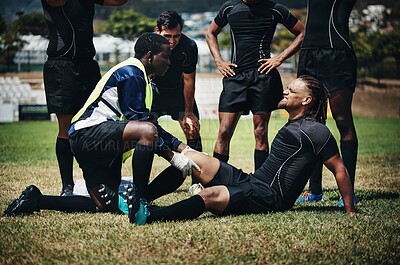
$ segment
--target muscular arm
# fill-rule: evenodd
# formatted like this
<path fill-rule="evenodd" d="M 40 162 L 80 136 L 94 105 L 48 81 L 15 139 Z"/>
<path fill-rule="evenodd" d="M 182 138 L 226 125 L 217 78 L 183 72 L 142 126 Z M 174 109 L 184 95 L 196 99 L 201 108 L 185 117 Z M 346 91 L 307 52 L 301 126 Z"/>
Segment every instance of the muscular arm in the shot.
<path fill-rule="evenodd" d="M 352 187 L 348 173 L 346 168 L 339 154 L 336 155 L 325 161 L 324 164 L 335 176 L 339 191 L 343 199 L 346 213 L 349 214 L 355 213 L 355 210 L 353 200 L 353 192 Z"/>
<path fill-rule="evenodd" d="M 196 72 L 195 72 L 188 74 L 184 73 L 183 75 L 184 87 L 184 91 L 185 109 L 185 113 L 192 113 L 193 111 L 194 98 L 195 90 L 195 80 Z"/>
<path fill-rule="evenodd" d="M 191 136 L 197 135 L 195 136 L 197 136 L 200 129 L 200 125 L 197 117 L 194 115 L 193 110 L 195 90 L 195 80 L 196 72 L 195 72 L 188 74 L 184 73 L 183 75 L 184 85 L 184 93 L 185 107 L 185 111 L 183 121 L 185 129 L 185 134 Z"/>
<path fill-rule="evenodd" d="M 217 67 L 221 74 L 227 77 L 236 75 L 232 68 L 237 67 L 237 65 L 230 62 L 224 61 L 220 53 L 217 36 L 218 36 L 222 29 L 221 27 L 220 27 L 213 21 L 210 25 L 206 34 L 206 41 L 213 57 Z"/>
<path fill-rule="evenodd" d="M 290 57 L 294 54 L 300 49 L 304 36 L 304 25 L 299 20 L 289 31 L 296 36 L 296 37 L 290 45 L 283 51 L 278 55 L 272 58 L 265 59 L 261 59 L 258 61 L 262 64 L 261 65 L 258 70 L 259 72 L 266 73 L 268 74 L 271 70 L 280 66 L 286 59 Z"/>

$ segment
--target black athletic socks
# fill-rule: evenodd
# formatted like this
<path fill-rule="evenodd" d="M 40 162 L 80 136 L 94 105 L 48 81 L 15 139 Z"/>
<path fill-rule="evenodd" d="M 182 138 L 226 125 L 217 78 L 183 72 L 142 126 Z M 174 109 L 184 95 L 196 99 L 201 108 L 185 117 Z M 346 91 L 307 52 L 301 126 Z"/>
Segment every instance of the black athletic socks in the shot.
<path fill-rule="evenodd" d="M 173 166 L 169 166 L 169 167 L 162 171 L 148 186 L 145 192 L 144 198 L 148 201 L 152 201 L 166 194 L 170 193 L 174 191 L 181 186 L 185 179 L 182 175 L 182 172 Z"/>
<path fill-rule="evenodd" d="M 318 161 L 317 161 L 312 172 L 311 172 L 309 184 L 309 192 L 310 192 L 315 195 L 323 194 L 322 193 L 322 174 L 323 166 L 322 162 Z"/>
<path fill-rule="evenodd" d="M 202 152 L 202 146 L 201 137 L 200 137 L 196 139 L 188 139 L 187 141 L 187 145 L 191 147 L 191 148 L 200 152 Z"/>
<path fill-rule="evenodd" d="M 164 221 L 190 220 L 196 218 L 205 212 L 206 208 L 205 203 L 200 195 L 196 195 L 184 200 L 176 203 L 170 206 L 165 207 L 160 209 L 150 210 L 150 215 L 147 220 L 148 223 L 161 220 Z"/>
<path fill-rule="evenodd" d="M 256 171 L 259 167 L 260 168 L 267 158 L 269 154 L 269 151 L 267 150 L 259 150 L 255 149 L 254 152 L 254 161 L 255 169 Z"/>
<path fill-rule="evenodd" d="M 355 175 L 356 169 L 357 160 L 358 146 L 358 140 L 356 139 L 357 140 L 346 141 L 342 141 L 340 142 L 340 146 L 342 157 L 343 160 L 349 174 L 353 189 L 354 190 Z"/>
<path fill-rule="evenodd" d="M 39 209 L 48 210 L 53 210 L 67 212 L 69 213 L 74 212 L 87 212 L 96 213 L 96 206 L 92 199 L 88 197 L 82 196 L 69 196 L 65 197 L 57 196 L 49 196 L 45 195 L 38 200 L 38 205 Z"/>
<path fill-rule="evenodd" d="M 220 160 L 220 161 L 227 162 L 228 162 L 229 158 L 229 155 L 225 155 L 214 152 L 213 153 L 213 157 L 214 157 Z"/>
<path fill-rule="evenodd" d="M 58 162 L 61 177 L 63 190 L 67 185 L 74 185 L 73 178 L 73 156 L 68 139 L 61 138 L 57 138 L 56 143 L 56 154 Z"/>
<path fill-rule="evenodd" d="M 143 198 L 144 193 L 147 188 L 151 170 L 153 162 L 154 156 L 154 148 L 150 146 L 140 145 L 142 144 L 137 144 L 135 148 L 132 160 L 133 174 L 133 180 L 135 185 L 135 189 L 136 189 L 135 193 L 138 198 Z"/>

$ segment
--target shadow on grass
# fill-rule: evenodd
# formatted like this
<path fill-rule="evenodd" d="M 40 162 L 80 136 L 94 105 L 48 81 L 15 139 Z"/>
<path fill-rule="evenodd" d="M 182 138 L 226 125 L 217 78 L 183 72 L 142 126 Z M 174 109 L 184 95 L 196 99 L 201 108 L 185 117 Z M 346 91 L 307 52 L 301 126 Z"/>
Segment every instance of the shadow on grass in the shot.
<path fill-rule="evenodd" d="M 360 201 L 367 200 L 365 201 L 380 199 L 392 200 L 393 199 L 399 199 L 400 197 L 400 192 L 396 192 L 377 190 L 364 190 L 356 189 L 355 193 L 357 197 L 357 200 Z M 324 199 L 324 201 L 330 201 L 339 200 L 340 196 L 338 189 L 334 188 L 325 188 L 327 189 L 323 189 Z"/>
<path fill-rule="evenodd" d="M 300 203 L 296 202 L 295 206 L 290 211 L 298 212 L 305 211 L 335 212 L 343 211 L 343 208 L 338 207 L 337 204 L 340 195 L 338 190 L 333 188 L 323 189 L 324 197 L 324 202 L 318 203 Z M 396 200 L 400 199 L 400 193 L 392 192 L 388 191 L 372 190 L 356 190 L 356 194 L 358 203 L 356 204 L 362 204 L 363 202 L 379 200 Z M 332 201 L 333 205 L 323 205 L 326 204 L 331 204 Z"/>
<path fill-rule="evenodd" d="M 391 192 L 381 191 L 360 191 L 362 192 L 356 191 L 357 199 L 359 196 L 360 200 L 368 200 L 383 199 L 388 200 L 399 199 L 400 197 L 400 193 Z"/>
<path fill-rule="evenodd" d="M 298 204 L 296 208 L 289 209 L 291 210 L 288 211 L 297 212 L 309 211 L 312 212 L 316 211 L 321 212 L 342 212 L 343 210 L 344 209 L 337 206 L 324 206 L 316 204 L 314 205 L 301 205 L 300 207 Z"/>

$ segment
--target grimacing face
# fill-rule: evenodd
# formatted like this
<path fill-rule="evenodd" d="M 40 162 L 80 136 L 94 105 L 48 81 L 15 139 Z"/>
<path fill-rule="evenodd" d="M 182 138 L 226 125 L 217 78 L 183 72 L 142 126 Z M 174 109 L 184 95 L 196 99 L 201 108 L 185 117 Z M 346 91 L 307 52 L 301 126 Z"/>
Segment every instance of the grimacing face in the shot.
<path fill-rule="evenodd" d="M 283 99 L 278 103 L 278 107 L 284 109 L 289 110 L 295 108 L 301 107 L 307 98 L 307 97 L 311 96 L 309 91 L 304 82 L 300 79 L 295 79 L 288 85 L 287 89 L 284 90 L 283 95 Z"/>
<path fill-rule="evenodd" d="M 156 32 L 161 35 L 163 36 L 169 41 L 171 49 L 172 50 L 177 46 L 180 40 L 181 36 L 181 32 L 182 30 L 180 25 L 177 26 L 177 27 L 170 29 L 168 29 L 164 26 L 163 25 L 161 30 L 160 32 L 158 28 L 156 28 Z"/>
<path fill-rule="evenodd" d="M 154 74 L 161 76 L 163 76 L 168 69 L 170 64 L 170 62 L 169 58 L 171 53 L 171 49 L 169 45 L 167 44 L 163 44 L 162 46 L 162 50 L 157 54 L 154 54 L 152 58 L 152 63 L 154 71 Z"/>

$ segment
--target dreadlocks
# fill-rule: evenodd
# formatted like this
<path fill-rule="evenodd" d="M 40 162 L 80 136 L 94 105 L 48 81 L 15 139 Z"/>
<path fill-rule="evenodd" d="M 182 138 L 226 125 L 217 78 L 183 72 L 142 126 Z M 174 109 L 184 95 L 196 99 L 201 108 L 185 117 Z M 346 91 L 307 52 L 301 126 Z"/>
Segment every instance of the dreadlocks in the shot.
<path fill-rule="evenodd" d="M 305 85 L 312 93 L 314 103 L 312 107 L 306 115 L 313 118 L 319 122 L 325 124 L 327 117 L 327 102 L 329 97 L 329 93 L 326 87 L 315 78 L 309 75 L 302 75 L 298 78 L 305 83 Z"/>

